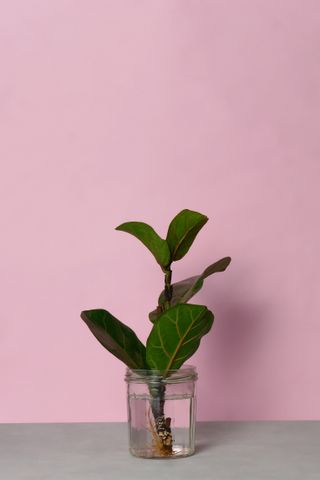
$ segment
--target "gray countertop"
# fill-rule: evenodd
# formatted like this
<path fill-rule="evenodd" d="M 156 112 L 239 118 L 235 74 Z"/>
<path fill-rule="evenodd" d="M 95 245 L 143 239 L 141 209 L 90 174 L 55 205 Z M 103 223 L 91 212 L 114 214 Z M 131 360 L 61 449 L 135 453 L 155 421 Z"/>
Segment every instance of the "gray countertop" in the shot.
<path fill-rule="evenodd" d="M 218 480 L 320 480 L 320 422 L 301 421 L 297 422 L 203 422 L 197 423 L 197 454 L 187 458 L 166 460 L 150 460 L 134 458 L 128 453 L 127 426 L 123 423 L 26 424 L 0 424 L 0 480 L 7 480 L 110 480 L 128 479 L 139 480 L 211 479 Z"/>

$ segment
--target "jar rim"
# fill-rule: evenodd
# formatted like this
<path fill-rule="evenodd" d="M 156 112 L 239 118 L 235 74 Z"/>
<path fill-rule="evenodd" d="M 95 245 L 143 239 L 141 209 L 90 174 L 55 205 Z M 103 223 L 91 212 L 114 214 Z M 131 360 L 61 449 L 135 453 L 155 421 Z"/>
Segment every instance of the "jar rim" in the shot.
<path fill-rule="evenodd" d="M 178 383 L 192 380 L 195 381 L 198 377 L 196 368 L 194 365 L 186 364 L 178 369 L 169 369 L 166 373 L 164 370 L 150 369 L 132 369 L 127 366 L 125 376 L 125 381 L 129 383 L 133 382 L 136 383 L 157 383 L 160 381 L 166 383 Z"/>

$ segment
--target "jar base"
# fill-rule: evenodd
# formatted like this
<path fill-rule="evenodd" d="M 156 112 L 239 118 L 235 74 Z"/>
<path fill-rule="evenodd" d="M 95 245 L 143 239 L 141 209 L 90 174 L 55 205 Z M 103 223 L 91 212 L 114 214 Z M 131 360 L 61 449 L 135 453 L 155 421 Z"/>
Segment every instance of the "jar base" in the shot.
<path fill-rule="evenodd" d="M 140 458 L 149 459 L 171 459 L 182 458 L 191 456 L 195 453 L 194 449 L 187 448 L 181 445 L 174 445 L 172 453 L 168 454 L 159 454 L 158 452 L 151 449 L 136 449 L 130 448 L 129 450 L 132 456 Z"/>

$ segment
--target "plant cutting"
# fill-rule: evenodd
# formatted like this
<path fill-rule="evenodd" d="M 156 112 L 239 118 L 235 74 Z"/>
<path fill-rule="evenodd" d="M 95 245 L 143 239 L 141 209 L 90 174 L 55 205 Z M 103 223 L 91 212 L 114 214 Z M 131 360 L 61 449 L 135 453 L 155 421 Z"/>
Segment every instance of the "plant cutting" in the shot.
<path fill-rule="evenodd" d="M 109 311 L 100 308 L 82 311 L 81 317 L 97 340 L 110 352 L 127 366 L 126 379 L 128 386 L 128 411 L 130 442 L 130 450 L 133 455 L 144 457 L 166 458 L 191 455 L 194 451 L 195 395 L 195 383 L 197 376 L 195 368 L 184 364 L 198 349 L 202 337 L 208 333 L 213 325 L 214 315 L 206 306 L 188 303 L 202 287 L 206 278 L 215 273 L 225 271 L 232 259 L 228 256 L 214 262 L 200 273 L 172 284 L 172 265 L 186 255 L 199 232 L 208 221 L 208 217 L 198 212 L 184 209 L 174 217 L 169 225 L 166 238 L 161 238 L 151 226 L 143 222 L 133 221 L 120 224 L 115 230 L 129 233 L 141 241 L 152 254 L 164 274 L 164 284 L 155 309 L 149 313 L 151 329 L 145 346 L 132 329 L 113 316 Z"/>

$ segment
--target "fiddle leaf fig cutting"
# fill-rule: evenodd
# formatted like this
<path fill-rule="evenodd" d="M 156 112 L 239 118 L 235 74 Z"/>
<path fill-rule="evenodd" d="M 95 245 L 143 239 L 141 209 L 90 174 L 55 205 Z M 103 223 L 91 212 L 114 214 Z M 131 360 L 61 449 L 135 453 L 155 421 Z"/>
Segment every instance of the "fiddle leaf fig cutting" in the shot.
<path fill-rule="evenodd" d="M 104 309 L 99 308 L 81 311 L 81 317 L 100 344 L 121 361 L 130 369 L 145 371 L 152 379 L 152 389 L 150 386 L 150 402 L 158 436 L 158 441 L 167 452 L 173 452 L 170 430 L 170 419 L 166 419 L 164 414 L 165 394 L 165 388 L 164 379 L 171 375 L 172 371 L 177 370 L 195 353 L 200 344 L 201 338 L 209 332 L 213 324 L 214 315 L 206 306 L 186 303 L 202 288 L 205 279 L 214 273 L 225 271 L 231 261 L 231 257 L 225 257 L 210 265 L 200 274 L 172 283 L 172 263 L 182 259 L 187 253 L 200 231 L 208 221 L 208 217 L 192 210 L 184 209 L 174 217 L 169 225 L 166 238 L 161 238 L 151 225 L 138 221 L 124 222 L 115 229 L 131 234 L 141 241 L 152 254 L 164 273 L 164 287 L 158 299 L 158 308 L 149 314 L 149 319 L 154 322 L 145 347 L 133 330 Z"/>

